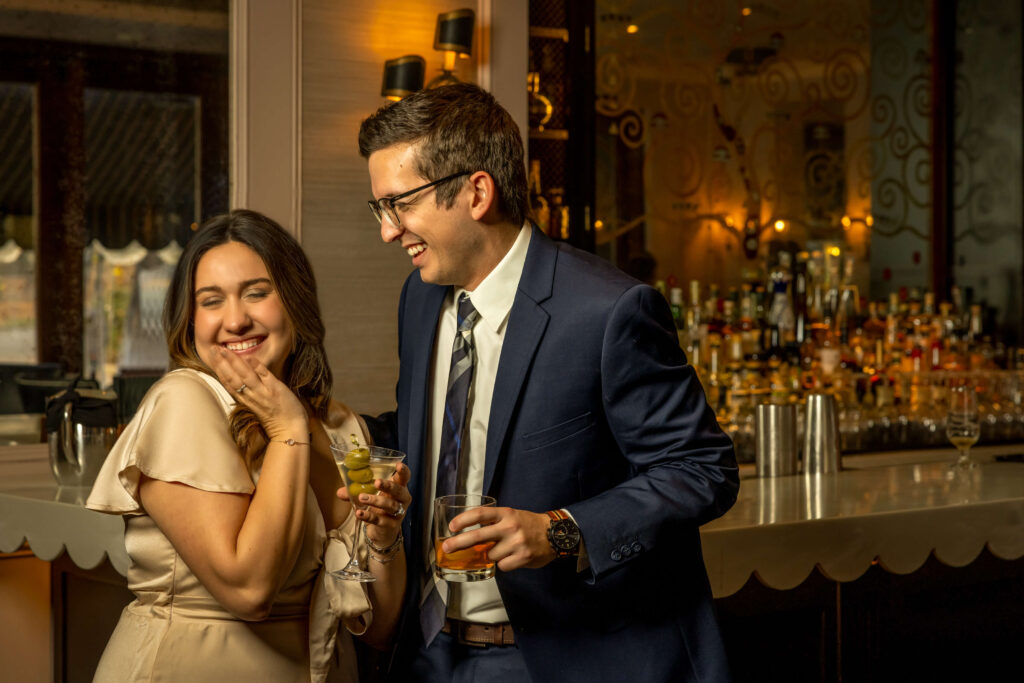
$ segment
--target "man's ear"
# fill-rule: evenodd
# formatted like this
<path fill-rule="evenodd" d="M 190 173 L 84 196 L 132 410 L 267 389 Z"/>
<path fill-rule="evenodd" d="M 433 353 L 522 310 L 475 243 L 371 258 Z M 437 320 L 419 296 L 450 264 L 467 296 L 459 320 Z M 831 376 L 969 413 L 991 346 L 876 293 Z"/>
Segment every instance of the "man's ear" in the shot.
<path fill-rule="evenodd" d="M 469 179 L 473 195 L 470 199 L 470 207 L 472 218 L 477 221 L 481 221 L 490 212 L 497 209 L 496 189 L 494 181 L 490 174 L 485 171 L 477 171 L 472 174 Z"/>

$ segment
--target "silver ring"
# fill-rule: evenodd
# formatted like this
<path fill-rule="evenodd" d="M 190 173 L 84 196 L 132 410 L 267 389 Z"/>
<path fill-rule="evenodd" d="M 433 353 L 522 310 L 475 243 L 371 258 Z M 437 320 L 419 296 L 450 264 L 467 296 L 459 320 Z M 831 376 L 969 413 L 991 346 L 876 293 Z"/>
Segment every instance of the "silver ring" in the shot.
<path fill-rule="evenodd" d="M 394 514 L 394 517 L 399 519 L 403 517 L 406 511 L 403 503 L 400 500 L 398 503 L 398 508 Z"/>
<path fill-rule="evenodd" d="M 247 386 L 244 382 L 236 391 L 236 393 L 241 394 L 247 389 Z"/>

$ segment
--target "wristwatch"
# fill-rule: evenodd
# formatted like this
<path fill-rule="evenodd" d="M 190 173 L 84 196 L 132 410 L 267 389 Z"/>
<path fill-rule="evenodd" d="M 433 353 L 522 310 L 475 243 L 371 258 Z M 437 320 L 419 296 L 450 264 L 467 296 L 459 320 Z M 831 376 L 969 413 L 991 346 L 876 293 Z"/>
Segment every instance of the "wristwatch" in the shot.
<path fill-rule="evenodd" d="M 546 513 L 551 519 L 547 533 L 549 542 L 557 558 L 573 556 L 578 556 L 581 540 L 581 536 L 579 528 L 573 519 L 563 510 L 551 510 Z"/>

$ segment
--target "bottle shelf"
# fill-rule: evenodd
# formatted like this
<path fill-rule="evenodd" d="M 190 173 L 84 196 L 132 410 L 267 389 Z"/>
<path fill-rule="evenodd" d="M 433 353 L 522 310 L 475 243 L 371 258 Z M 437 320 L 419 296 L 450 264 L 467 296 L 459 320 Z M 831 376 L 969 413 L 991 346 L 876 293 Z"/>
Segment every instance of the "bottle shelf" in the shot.
<path fill-rule="evenodd" d="M 569 134 L 568 130 L 562 129 L 529 129 L 529 136 L 531 139 L 544 140 L 559 140 L 564 141 L 569 139 Z"/>
<path fill-rule="evenodd" d="M 564 28 L 533 26 L 529 26 L 529 38 L 536 38 L 558 40 L 567 43 L 569 42 L 569 34 L 568 29 Z"/>

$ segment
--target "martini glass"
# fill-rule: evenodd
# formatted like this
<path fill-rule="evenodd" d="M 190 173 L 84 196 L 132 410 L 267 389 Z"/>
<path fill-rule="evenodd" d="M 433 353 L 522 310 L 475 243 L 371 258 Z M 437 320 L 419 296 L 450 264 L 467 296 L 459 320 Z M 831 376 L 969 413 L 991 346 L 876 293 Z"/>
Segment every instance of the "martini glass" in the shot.
<path fill-rule="evenodd" d="M 331 450 L 345 486 L 348 491 L 350 501 L 354 508 L 363 509 L 367 506 L 358 502 L 359 494 L 378 494 L 374 481 L 387 479 L 395 473 L 398 464 L 405 458 L 405 453 L 377 446 L 361 446 L 356 442 L 347 448 L 332 444 Z M 372 582 L 377 579 L 373 574 L 364 570 L 359 565 L 354 543 L 349 563 L 343 569 L 330 572 L 332 576 L 345 580 L 365 582 Z M 359 542 L 363 521 L 357 517 L 355 524 L 355 542 Z"/>

